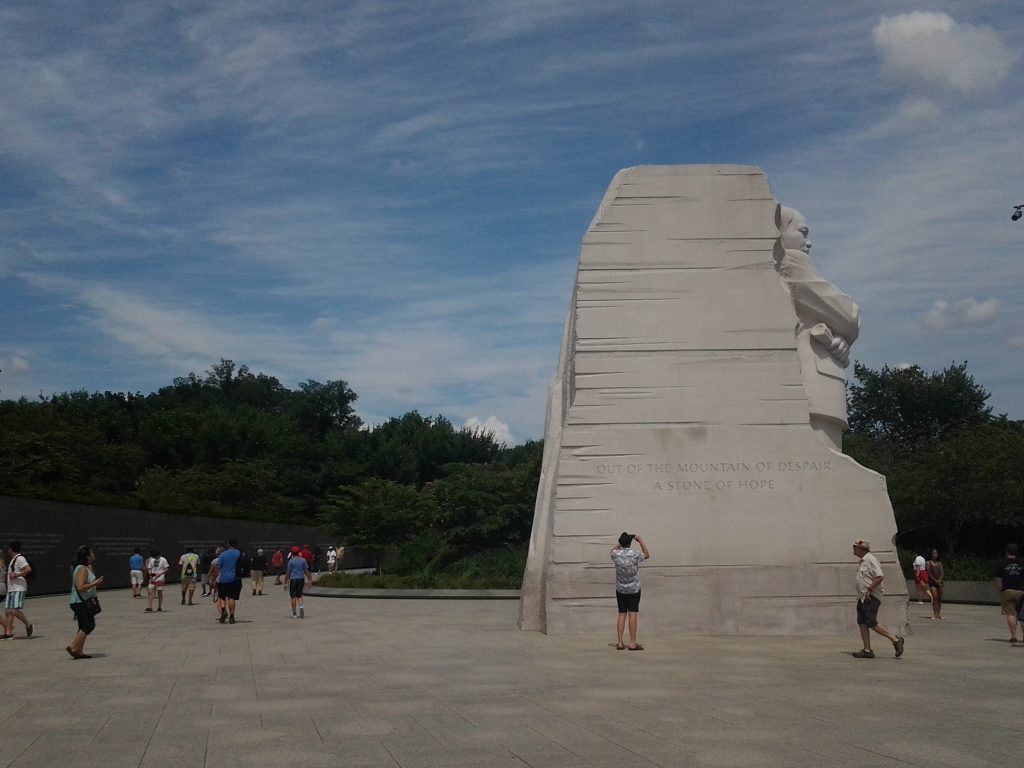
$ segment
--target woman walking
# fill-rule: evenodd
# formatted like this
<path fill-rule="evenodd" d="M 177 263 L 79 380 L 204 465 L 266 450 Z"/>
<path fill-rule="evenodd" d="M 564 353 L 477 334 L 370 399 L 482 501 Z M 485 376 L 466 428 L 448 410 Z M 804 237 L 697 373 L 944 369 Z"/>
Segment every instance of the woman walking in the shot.
<path fill-rule="evenodd" d="M 942 612 L 942 595 L 944 583 L 944 568 L 939 558 L 939 554 L 937 550 L 933 549 L 929 560 L 926 565 L 928 577 L 929 590 L 932 596 L 932 609 L 933 613 L 932 620 L 939 620 L 943 619 Z"/>
<path fill-rule="evenodd" d="M 95 628 L 95 617 L 87 601 L 96 596 L 96 591 L 104 577 L 97 578 L 92 571 L 92 565 L 95 559 L 95 554 L 90 546 L 81 546 L 76 555 L 76 565 L 72 573 L 70 604 L 78 624 L 78 630 L 73 639 L 66 649 L 73 659 L 86 659 L 92 656 L 83 652 L 86 639 Z"/>

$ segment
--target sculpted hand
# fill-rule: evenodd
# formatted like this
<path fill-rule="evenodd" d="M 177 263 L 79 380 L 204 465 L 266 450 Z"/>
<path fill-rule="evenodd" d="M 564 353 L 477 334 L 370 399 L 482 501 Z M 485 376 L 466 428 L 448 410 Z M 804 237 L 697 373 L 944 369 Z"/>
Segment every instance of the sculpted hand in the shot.
<path fill-rule="evenodd" d="M 829 347 L 829 352 L 834 359 L 845 366 L 849 360 L 850 345 L 842 337 L 834 336 Z"/>

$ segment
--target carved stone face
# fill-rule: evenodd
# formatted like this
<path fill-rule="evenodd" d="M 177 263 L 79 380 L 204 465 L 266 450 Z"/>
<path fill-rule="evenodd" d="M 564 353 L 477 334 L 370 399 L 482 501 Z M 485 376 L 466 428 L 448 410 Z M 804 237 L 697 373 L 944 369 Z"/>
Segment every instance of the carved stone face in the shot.
<path fill-rule="evenodd" d="M 792 209 L 792 217 L 781 234 L 781 242 L 784 248 L 788 250 L 799 250 L 809 254 L 812 244 L 809 238 L 809 228 L 803 215 L 798 211 Z"/>

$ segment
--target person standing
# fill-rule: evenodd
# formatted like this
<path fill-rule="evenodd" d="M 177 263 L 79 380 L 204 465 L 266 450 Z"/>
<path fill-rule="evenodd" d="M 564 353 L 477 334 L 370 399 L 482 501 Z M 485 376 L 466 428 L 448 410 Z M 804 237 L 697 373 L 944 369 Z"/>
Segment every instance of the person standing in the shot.
<path fill-rule="evenodd" d="M 914 584 L 918 594 L 917 604 L 923 604 L 922 598 L 927 596 L 930 604 L 934 601 L 931 593 L 928 588 L 928 576 L 926 562 L 925 558 L 921 552 L 917 552 L 912 566 L 913 570 Z"/>
<path fill-rule="evenodd" d="M 931 597 L 932 609 L 932 620 L 942 620 L 942 597 L 944 585 L 944 568 L 939 558 L 939 554 L 937 550 L 933 549 L 926 567 L 928 582 L 928 593 Z"/>
<path fill-rule="evenodd" d="M 140 547 L 135 547 L 132 554 L 129 559 L 130 577 L 130 581 L 132 588 L 132 597 L 136 599 L 142 599 L 141 593 L 144 582 L 144 575 L 143 571 L 144 561 Z"/>
<path fill-rule="evenodd" d="M 282 581 L 283 568 L 284 564 L 284 555 L 281 548 L 279 546 L 272 555 L 272 564 L 275 574 L 275 585 L 281 585 Z"/>
<path fill-rule="evenodd" d="M 328 571 L 332 574 L 336 573 L 337 567 L 337 552 L 333 545 L 329 545 L 327 552 L 327 559 Z"/>
<path fill-rule="evenodd" d="M 162 612 L 163 591 L 166 581 L 166 576 L 170 566 L 168 561 L 161 554 L 158 550 L 152 549 L 150 558 L 146 561 L 145 568 L 149 578 L 147 590 L 147 607 L 144 612 L 153 612 L 153 605 L 154 595 L 157 599 L 157 611 Z"/>
<path fill-rule="evenodd" d="M 34 626 L 27 618 L 24 613 L 24 604 L 28 588 L 27 577 L 32 573 L 32 569 L 26 557 L 21 554 L 21 546 L 20 541 L 12 541 L 8 546 L 8 563 L 5 573 L 7 581 L 7 591 L 5 603 L 4 630 L 0 635 L 0 639 L 13 639 L 13 630 L 15 618 L 20 621 L 26 626 L 26 637 L 32 638 L 34 631 Z"/>
<path fill-rule="evenodd" d="M 289 559 L 286 567 L 287 575 L 287 588 L 291 599 L 292 619 L 304 618 L 303 590 L 306 583 L 312 586 L 313 580 L 309 562 L 298 553 Z"/>
<path fill-rule="evenodd" d="M 997 565 L 993 573 L 994 583 L 1000 594 L 1001 613 L 1005 616 L 1010 633 L 1010 643 L 1016 644 L 1018 640 L 1017 635 L 1017 605 L 1024 594 L 1024 563 L 1019 558 L 1019 549 L 1017 543 L 1006 544 L 1004 561 Z"/>
<path fill-rule="evenodd" d="M 209 575 L 212 562 L 215 556 L 213 547 L 208 547 L 204 552 L 200 554 L 199 565 L 199 575 L 202 592 L 201 596 L 206 597 L 212 590 L 210 584 Z"/>
<path fill-rule="evenodd" d="M 310 548 L 309 544 L 304 544 L 300 553 L 303 558 L 307 561 L 310 571 L 314 571 L 314 566 L 315 560 L 314 555 Z"/>
<path fill-rule="evenodd" d="M 896 659 L 901 657 L 904 650 L 905 638 L 894 635 L 877 621 L 877 614 L 881 604 L 882 584 L 884 580 L 884 574 L 880 564 L 876 557 L 870 553 L 870 544 L 867 540 L 857 539 L 852 545 L 854 555 L 861 561 L 856 576 L 856 582 L 858 594 L 857 611 L 857 621 L 862 641 L 862 650 L 851 654 L 856 658 L 876 658 L 870 643 L 870 630 L 887 638 L 894 646 Z"/>
<path fill-rule="evenodd" d="M 228 547 L 217 557 L 217 582 L 218 606 L 220 610 L 219 622 L 223 624 L 226 620 L 230 624 L 236 624 L 235 614 L 236 604 L 240 597 L 242 583 L 239 568 L 241 554 L 237 547 L 237 541 L 232 537 L 228 542 Z"/>
<path fill-rule="evenodd" d="M 76 565 L 73 571 L 70 598 L 70 605 L 78 624 L 78 630 L 66 650 L 74 660 L 93 658 L 84 652 L 84 645 L 88 636 L 94 631 L 96 624 L 94 613 L 89 609 L 88 600 L 96 596 L 96 591 L 103 581 L 103 577 L 96 577 L 91 569 L 95 559 L 95 553 L 89 546 L 81 546 L 76 555 Z"/>
<path fill-rule="evenodd" d="M 256 554 L 251 561 L 252 595 L 262 595 L 264 577 L 267 564 L 263 549 L 259 548 Z"/>
<path fill-rule="evenodd" d="M 179 565 L 181 569 L 181 604 L 186 605 L 186 596 L 188 605 L 194 605 L 193 599 L 194 597 L 196 579 L 198 575 L 199 563 L 199 556 L 191 547 L 179 558 Z"/>
<path fill-rule="evenodd" d="M 640 536 L 623 532 L 618 539 L 618 544 L 612 548 L 610 556 L 615 568 L 616 582 L 616 597 L 618 609 L 616 650 L 642 651 L 644 647 L 637 642 L 637 631 L 639 604 L 641 596 L 641 587 L 639 573 L 639 564 L 650 557 L 649 550 Z M 630 642 L 628 646 L 624 645 L 623 636 L 628 617 Z M 634 540 L 641 546 L 640 552 L 631 548 Z"/>

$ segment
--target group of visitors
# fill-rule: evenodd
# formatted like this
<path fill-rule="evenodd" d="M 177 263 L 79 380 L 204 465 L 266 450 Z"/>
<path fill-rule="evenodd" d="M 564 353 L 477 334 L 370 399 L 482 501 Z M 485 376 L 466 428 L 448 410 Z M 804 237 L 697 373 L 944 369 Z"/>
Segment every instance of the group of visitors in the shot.
<path fill-rule="evenodd" d="M 650 557 L 648 547 L 639 535 L 623 532 L 609 554 L 615 569 L 618 616 L 616 649 L 636 651 L 644 649 L 637 641 L 637 626 L 641 593 L 639 565 Z M 860 561 L 856 575 L 857 599 L 856 614 L 862 649 L 851 654 L 854 658 L 865 659 L 876 658 L 871 646 L 871 632 L 884 637 L 893 645 L 895 658 L 901 658 L 905 648 L 905 638 L 892 632 L 877 621 L 883 593 L 884 572 L 879 561 L 871 552 L 870 541 L 858 539 L 852 543 L 853 555 Z M 1005 616 L 1010 633 L 1010 644 L 1024 643 L 1024 637 L 1018 639 L 1017 626 L 1024 621 L 1024 561 L 1020 560 L 1018 545 L 1011 543 L 1006 546 L 1005 557 L 993 571 L 994 584 L 1000 593 L 1001 613 Z M 932 620 L 942 620 L 942 598 L 945 573 L 937 550 L 933 549 L 928 561 L 918 552 L 913 564 L 915 585 L 921 596 L 927 594 L 933 610 Z M 628 621 L 630 643 L 624 644 L 624 631 Z M 639 545 L 640 550 L 631 548 L 634 541 Z"/>

